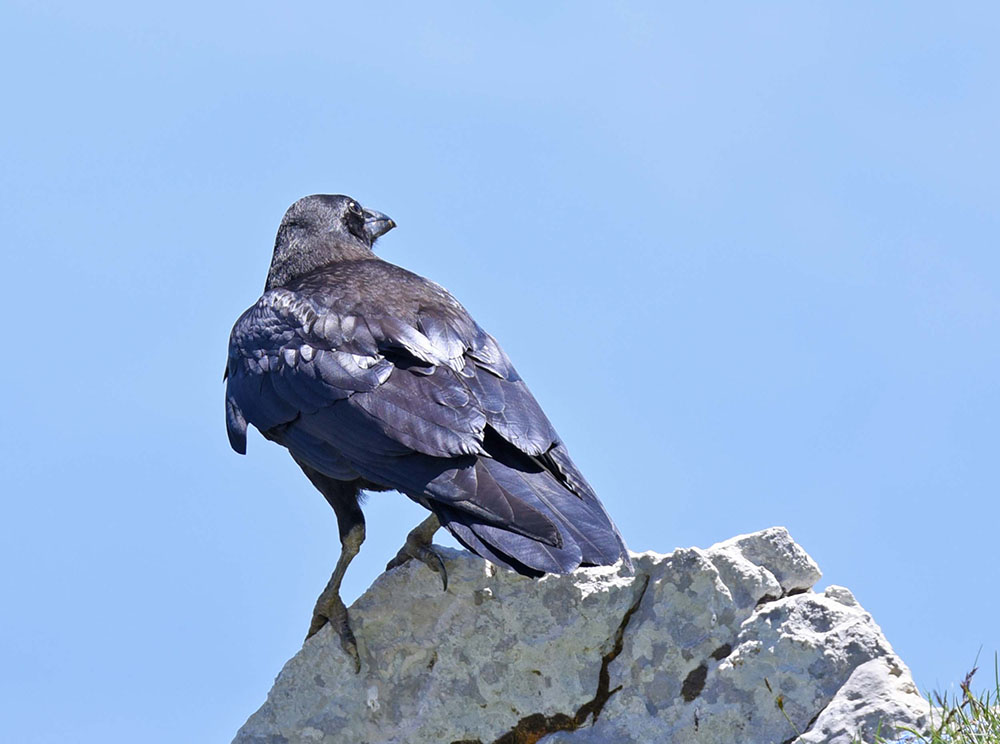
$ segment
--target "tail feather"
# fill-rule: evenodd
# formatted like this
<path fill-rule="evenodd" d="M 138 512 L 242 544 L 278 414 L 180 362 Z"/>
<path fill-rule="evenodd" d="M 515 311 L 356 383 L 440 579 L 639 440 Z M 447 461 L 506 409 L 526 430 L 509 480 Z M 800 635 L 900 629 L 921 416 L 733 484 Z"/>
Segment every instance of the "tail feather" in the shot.
<path fill-rule="evenodd" d="M 547 515 L 557 524 L 564 540 L 576 544 L 580 553 L 579 563 L 598 565 L 612 564 L 620 558 L 623 547 L 614 527 L 603 512 L 598 503 L 585 501 L 559 484 L 548 471 L 528 472 L 513 469 L 495 460 L 484 458 L 485 466 L 502 486 Z M 530 498 L 521 494 L 530 494 Z"/>
<path fill-rule="evenodd" d="M 628 561 L 627 553 L 616 529 L 597 500 L 583 497 L 566 488 L 554 475 L 528 458 L 501 461 L 492 457 L 482 457 L 474 464 L 476 490 L 461 501 L 428 500 L 444 526 L 466 547 L 481 556 L 526 575 L 545 573 L 567 573 L 582 565 L 610 565 L 623 558 Z M 507 522 L 484 518 L 479 504 L 493 504 L 498 492 L 502 493 L 504 501 L 519 506 L 516 518 Z M 558 542 L 538 540 L 537 529 L 525 529 L 526 524 L 550 524 L 557 532 Z M 427 490 L 433 495 L 436 485 L 432 481 Z M 529 515 L 531 519 L 525 524 L 519 523 Z"/>
<path fill-rule="evenodd" d="M 608 526 L 616 539 L 617 547 L 613 548 L 610 553 L 604 553 L 604 562 L 594 562 L 598 565 L 613 563 L 622 557 L 630 570 L 634 567 L 622 537 L 618 529 L 597 496 L 593 489 L 571 459 L 564 445 L 558 443 L 547 452 L 545 456 L 555 467 L 555 472 L 559 474 L 568 487 L 590 503 L 593 509 L 600 514 L 600 521 Z M 616 556 L 608 561 L 612 554 Z"/>
<path fill-rule="evenodd" d="M 571 572 L 581 564 L 582 555 L 578 545 L 566 539 L 562 548 L 556 548 L 494 526 L 479 524 L 474 524 L 469 527 L 479 539 L 531 568 L 548 573 L 561 574 Z"/>
<path fill-rule="evenodd" d="M 528 577 L 539 577 L 547 573 L 567 573 L 579 566 L 579 551 L 551 547 L 517 534 L 492 526 L 478 523 L 462 512 L 434 503 L 433 507 L 442 524 L 465 548 L 494 563 Z"/>

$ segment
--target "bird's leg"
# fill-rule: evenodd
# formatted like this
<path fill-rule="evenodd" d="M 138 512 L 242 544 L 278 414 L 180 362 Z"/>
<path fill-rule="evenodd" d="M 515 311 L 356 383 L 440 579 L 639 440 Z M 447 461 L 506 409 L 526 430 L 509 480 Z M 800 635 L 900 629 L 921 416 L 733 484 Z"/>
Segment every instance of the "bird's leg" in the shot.
<path fill-rule="evenodd" d="M 310 638 L 329 622 L 339 635 L 342 648 L 353 659 L 356 673 L 360 671 L 360 659 L 355 638 L 348 619 L 347 609 L 340 595 L 340 589 L 347 567 L 359 551 L 365 536 L 364 521 L 354 524 L 342 538 L 342 551 L 335 568 L 328 583 L 316 602 L 309 630 L 305 639 Z"/>
<path fill-rule="evenodd" d="M 409 533 L 403 546 L 392 560 L 386 566 L 387 571 L 402 565 L 414 558 L 421 561 L 433 571 L 441 575 L 444 590 L 447 591 L 448 583 L 447 571 L 443 560 L 437 552 L 431 547 L 433 536 L 440 527 L 440 521 L 436 515 L 432 514 Z"/>
<path fill-rule="evenodd" d="M 328 622 L 338 634 L 344 651 L 353 659 L 356 673 L 360 671 L 360 659 L 354 634 L 350 626 L 346 607 L 340 595 L 341 585 L 348 566 L 359 551 L 365 537 L 365 524 L 359 501 L 360 488 L 357 482 L 340 481 L 329 477 L 301 462 L 296 460 L 306 475 L 323 495 L 336 514 L 342 549 L 334 570 L 328 583 L 316 602 L 306 640 L 312 637 Z"/>

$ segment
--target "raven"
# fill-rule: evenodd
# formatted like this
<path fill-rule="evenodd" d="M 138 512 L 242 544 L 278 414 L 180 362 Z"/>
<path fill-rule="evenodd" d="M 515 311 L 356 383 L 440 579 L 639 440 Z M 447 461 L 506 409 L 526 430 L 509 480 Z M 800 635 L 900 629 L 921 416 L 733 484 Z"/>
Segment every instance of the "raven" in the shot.
<path fill-rule="evenodd" d="M 226 424 L 232 448 L 245 455 L 248 423 L 285 448 L 335 511 L 343 550 L 329 582 L 316 603 L 307 639 L 327 623 L 335 625 L 343 647 L 360 670 L 358 650 L 339 591 L 345 571 L 364 540 L 365 524 L 359 501 L 361 491 L 396 490 L 428 509 L 432 515 L 414 529 L 387 570 L 416 558 L 440 574 L 447 591 L 445 564 L 430 545 L 433 534 L 443 525 L 465 547 L 486 559 L 527 576 L 569 572 L 581 565 L 632 564 L 619 532 L 503 350 L 443 287 L 382 259 L 371 250 L 376 239 L 396 226 L 390 218 L 344 195 L 312 195 L 293 203 L 280 223 L 263 296 L 237 319 L 230 337 L 226 370 Z"/>

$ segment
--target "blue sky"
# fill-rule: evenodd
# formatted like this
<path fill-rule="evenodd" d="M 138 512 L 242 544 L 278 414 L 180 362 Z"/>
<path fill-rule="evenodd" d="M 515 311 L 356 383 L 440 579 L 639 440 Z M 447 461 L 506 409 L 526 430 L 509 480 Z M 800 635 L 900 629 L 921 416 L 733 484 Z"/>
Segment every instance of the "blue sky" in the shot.
<path fill-rule="evenodd" d="M 786 525 L 834 583 L 848 585 L 879 623 L 923 689 L 953 689 L 980 649 L 988 667 L 1000 642 L 997 564 L 1000 325 L 998 11 L 988 3 L 680 4 L 646 3 L 62 4 L 33 0 L 0 7 L 5 114 L 0 120 L 0 212 L 5 240 L 7 362 L 0 368 L 6 424 L 0 430 L 4 515 L 0 548 L 0 707 L 10 741 L 224 742 L 260 703 L 282 663 L 297 650 L 339 549 L 334 515 L 282 450 L 254 435 L 246 458 L 230 452 L 224 431 L 221 377 L 231 322 L 260 294 L 278 221 L 289 203 L 310 192 L 348 193 L 395 218 L 400 227 L 380 241 L 381 255 L 446 285 L 506 347 L 635 550 L 701 546 L 776 524 Z M 347 596 L 363 592 L 422 514 L 394 493 L 368 501 L 368 540 L 344 582 Z"/>

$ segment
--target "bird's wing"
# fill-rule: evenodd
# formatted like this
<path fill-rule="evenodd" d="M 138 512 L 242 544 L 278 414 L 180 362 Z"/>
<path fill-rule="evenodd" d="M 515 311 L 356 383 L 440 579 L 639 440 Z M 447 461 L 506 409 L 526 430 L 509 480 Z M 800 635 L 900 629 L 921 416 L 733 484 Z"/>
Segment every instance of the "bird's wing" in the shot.
<path fill-rule="evenodd" d="M 582 562 L 612 563 L 623 548 L 597 497 L 570 460 L 549 421 L 497 342 L 480 328 L 450 295 L 420 305 L 406 316 L 386 312 L 381 306 L 278 288 L 266 294 L 238 320 L 231 337 L 228 365 L 227 422 L 233 448 L 244 453 L 247 422 L 288 447 L 296 459 L 332 477 L 359 478 L 402 491 L 435 510 L 453 533 L 479 553 L 491 545 L 534 570 L 566 571 Z"/>
<path fill-rule="evenodd" d="M 237 321 L 231 336 L 227 372 L 227 425 L 232 448 L 245 453 L 247 423 L 286 445 L 297 459 L 331 476 L 359 477 L 412 494 L 433 497 L 493 523 L 512 525 L 533 538 L 559 542 L 557 530 L 548 518 L 499 487 L 477 487 L 475 481 L 489 475 L 466 468 L 481 452 L 488 419 L 504 424 L 505 395 L 495 383 L 478 384 L 477 376 L 495 377 L 504 360 L 494 352 L 494 372 L 482 371 L 468 352 L 481 347 L 482 332 L 466 314 L 448 310 L 418 312 L 410 324 L 393 316 L 340 303 L 318 307 L 314 298 L 285 289 L 269 291 Z M 486 390 L 491 397 L 485 410 L 479 403 Z M 535 426 L 521 438 L 538 438 Z"/>
<path fill-rule="evenodd" d="M 474 374 L 468 375 L 468 384 L 490 426 L 505 440 L 524 453 L 530 455 L 542 455 L 549 450 L 559 441 L 558 436 L 548 419 L 505 353 L 494 338 L 477 327 L 478 333 L 467 352 Z"/>
<path fill-rule="evenodd" d="M 373 390 L 387 379 L 393 370 L 393 364 L 378 353 L 377 344 L 365 325 L 351 318 L 321 312 L 306 298 L 288 289 L 269 290 L 238 319 L 231 333 L 226 373 L 227 384 L 226 399 L 227 427 L 231 445 L 238 453 L 245 453 L 247 424 L 251 423 L 264 433 L 296 420 L 301 414 L 314 412 L 359 392 Z"/>
<path fill-rule="evenodd" d="M 543 455 L 558 440 L 554 429 L 496 341 L 478 326 L 457 302 L 429 302 L 418 308 L 410 320 L 343 302 L 318 305 L 314 297 L 285 289 L 269 291 L 237 321 L 231 336 L 227 372 L 227 420 L 231 443 L 236 451 L 245 452 L 245 431 L 248 421 L 264 432 L 343 400 L 365 412 L 372 427 L 409 450 L 437 457 L 481 453 L 486 424 L 527 455 Z"/>

